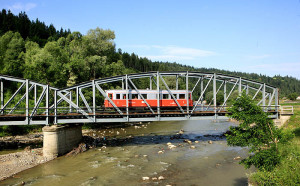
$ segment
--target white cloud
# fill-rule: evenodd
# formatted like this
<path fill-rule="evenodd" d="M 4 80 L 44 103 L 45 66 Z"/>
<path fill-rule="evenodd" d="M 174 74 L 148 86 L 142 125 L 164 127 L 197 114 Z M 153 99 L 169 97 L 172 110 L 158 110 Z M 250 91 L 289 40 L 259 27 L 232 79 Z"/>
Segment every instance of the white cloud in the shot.
<path fill-rule="evenodd" d="M 211 51 L 198 49 L 192 48 L 187 48 L 175 46 L 170 46 L 150 45 L 129 45 L 131 46 L 126 46 L 130 48 L 142 49 L 144 54 L 143 56 L 143 54 L 140 56 L 146 57 L 152 60 L 165 61 L 174 61 L 189 60 L 193 60 L 197 59 L 201 57 L 204 57 L 216 55 L 216 53 Z"/>
<path fill-rule="evenodd" d="M 22 11 L 29 11 L 37 6 L 35 3 L 26 3 L 24 4 L 20 2 L 14 4 L 13 5 L 8 7 L 8 9 L 10 9 L 12 11 L 19 11 L 17 12 Z"/>

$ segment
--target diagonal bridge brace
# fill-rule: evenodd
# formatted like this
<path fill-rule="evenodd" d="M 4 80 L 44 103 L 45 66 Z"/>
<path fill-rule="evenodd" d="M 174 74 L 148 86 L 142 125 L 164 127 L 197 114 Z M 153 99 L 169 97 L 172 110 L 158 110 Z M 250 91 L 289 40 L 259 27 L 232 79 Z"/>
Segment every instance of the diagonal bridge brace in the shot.
<path fill-rule="evenodd" d="M 81 113 L 93 122 L 95 121 L 90 117 L 88 113 L 87 113 L 83 110 L 70 100 L 68 99 L 70 98 L 68 98 L 60 92 L 57 92 L 57 93 L 61 98 L 67 102 Z"/>
<path fill-rule="evenodd" d="M 145 99 L 137 88 L 134 84 L 130 78 L 128 78 L 129 81 L 132 85 L 136 91 L 145 103 L 152 113 L 153 114 L 155 114 L 153 110 L 146 100 Z"/>
<path fill-rule="evenodd" d="M 205 87 L 203 91 L 202 91 L 200 96 L 193 108 L 191 112 L 191 115 L 193 113 L 200 101 L 203 97 L 204 93 L 208 87 L 210 83 L 213 78 L 213 77 L 212 75 Z"/>
<path fill-rule="evenodd" d="M 95 82 L 95 85 L 96 87 L 100 92 L 113 106 L 117 111 L 117 113 L 118 111 L 120 115 L 123 115 L 122 111 L 117 107 L 111 99 L 107 96 L 105 92 L 98 84 L 98 83 Z"/>
<path fill-rule="evenodd" d="M 168 92 L 171 96 L 173 100 L 174 100 L 181 111 L 183 114 L 184 112 L 182 108 L 175 97 L 171 92 L 168 86 L 162 76 L 159 74 L 159 76 L 166 88 Z"/>
<path fill-rule="evenodd" d="M 18 102 L 19 103 L 15 103 L 17 104 L 12 108 L 8 114 L 12 114 L 18 106 L 26 97 L 26 93 L 25 93 Z M 28 92 L 29 92 L 34 88 L 34 84 L 29 88 Z"/>
<path fill-rule="evenodd" d="M 79 94 L 83 101 L 89 112 L 89 113 L 93 113 L 93 112 L 90 107 L 83 94 L 81 90 L 81 88 L 79 88 Z"/>
<path fill-rule="evenodd" d="M 224 102 L 218 111 L 220 112 L 221 110 L 225 105 L 227 101 L 231 95 L 234 89 L 239 81 L 240 80 L 237 80 L 231 90 L 228 95 L 224 101 Z"/>
<path fill-rule="evenodd" d="M 225 81 L 223 81 L 219 87 L 215 94 L 217 95 L 223 85 Z M 205 111 L 207 111 L 209 108 L 211 104 L 214 99 L 214 97 L 213 97 L 206 109 Z"/>
<path fill-rule="evenodd" d="M 30 116 L 31 119 L 32 117 L 36 112 L 39 106 L 39 105 L 44 97 L 46 93 L 47 87 L 43 87 L 43 90 L 34 108 L 32 111 L 31 115 Z"/>
<path fill-rule="evenodd" d="M 26 82 L 23 82 L 22 84 L 17 90 L 11 97 L 3 107 L 0 112 L 1 113 L 3 113 L 4 110 L 7 106 L 14 98 L 26 84 Z"/>

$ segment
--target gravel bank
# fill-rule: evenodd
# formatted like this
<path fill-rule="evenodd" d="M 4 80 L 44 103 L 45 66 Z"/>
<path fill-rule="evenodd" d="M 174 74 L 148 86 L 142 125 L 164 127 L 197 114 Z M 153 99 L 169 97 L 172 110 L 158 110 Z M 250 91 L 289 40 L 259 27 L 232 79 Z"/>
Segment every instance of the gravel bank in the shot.
<path fill-rule="evenodd" d="M 28 148 L 21 152 L 12 153 L 10 154 L 0 155 L 0 181 L 12 176 L 17 173 L 22 171 L 33 167 L 39 164 L 52 160 L 52 159 L 45 157 L 43 157 L 42 152 L 42 148 L 32 149 Z"/>

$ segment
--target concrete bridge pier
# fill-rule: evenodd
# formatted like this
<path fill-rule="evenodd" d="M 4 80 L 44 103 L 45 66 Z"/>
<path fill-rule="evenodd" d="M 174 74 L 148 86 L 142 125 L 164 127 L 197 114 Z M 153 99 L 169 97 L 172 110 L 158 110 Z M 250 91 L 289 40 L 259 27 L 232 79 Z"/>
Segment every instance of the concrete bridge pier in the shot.
<path fill-rule="evenodd" d="M 44 136 L 43 143 L 43 154 L 44 156 L 53 158 L 67 153 L 70 151 L 79 144 L 82 138 L 82 124 L 73 124 L 71 125 L 57 125 L 47 126 L 43 127 L 43 132 Z"/>

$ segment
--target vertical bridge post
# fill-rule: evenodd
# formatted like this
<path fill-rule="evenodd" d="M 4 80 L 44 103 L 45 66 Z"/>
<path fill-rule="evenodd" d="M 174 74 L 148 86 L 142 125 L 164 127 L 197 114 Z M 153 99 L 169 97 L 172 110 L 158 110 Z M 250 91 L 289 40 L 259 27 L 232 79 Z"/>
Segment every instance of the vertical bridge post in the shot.
<path fill-rule="evenodd" d="M 128 98 L 129 100 L 128 95 L 129 97 L 128 90 L 128 76 L 126 73 L 125 79 L 126 77 L 125 81 L 126 91 L 126 108 L 127 122 L 129 121 L 129 105 Z"/>
<path fill-rule="evenodd" d="M 187 103 L 186 110 L 188 115 L 187 115 L 189 118 L 189 88 L 188 83 L 189 85 L 188 76 L 189 78 L 188 72 L 187 70 L 186 77 L 186 99 Z"/>
<path fill-rule="evenodd" d="M 26 124 L 29 124 L 29 81 L 30 80 L 26 79 L 26 106 L 25 104 L 26 109 L 25 114 L 26 112 Z"/>
<path fill-rule="evenodd" d="M 225 107 L 225 111 L 226 109 L 226 103 L 225 100 L 226 102 L 227 93 L 227 89 L 226 85 L 227 81 L 225 79 L 224 81 L 224 103 L 223 103 Z M 221 109 L 221 108 L 220 107 L 220 109 Z"/>
<path fill-rule="evenodd" d="M 92 83 L 93 98 L 93 113 L 94 117 L 93 118 L 94 122 L 96 122 L 96 93 L 95 80 L 93 80 Z M 122 81 L 123 83 L 123 80 Z"/>
<path fill-rule="evenodd" d="M 57 122 L 57 90 L 54 90 L 54 123 L 56 126 Z"/>
<path fill-rule="evenodd" d="M 160 120 L 160 95 L 159 80 L 159 72 L 157 72 L 157 77 L 156 75 L 157 83 L 157 115 L 158 113 L 157 119 Z"/>
<path fill-rule="evenodd" d="M 263 90 L 262 95 L 263 93 L 262 97 L 263 109 L 265 111 L 266 111 L 265 106 L 266 102 L 265 104 L 266 99 L 265 95 L 266 89 L 265 82 L 263 85 Z"/>
<path fill-rule="evenodd" d="M 217 117 L 217 110 L 216 106 L 217 108 L 216 95 L 216 73 L 214 73 L 213 76 L 214 76 L 213 79 L 213 92 L 214 106 L 215 120 Z"/>
<path fill-rule="evenodd" d="M 3 109 L 4 105 L 4 96 L 3 93 L 4 95 L 3 84 L 3 79 L 1 79 L 1 109 Z M 4 113 L 4 111 L 1 112 Z"/>

